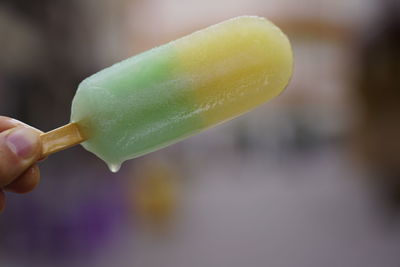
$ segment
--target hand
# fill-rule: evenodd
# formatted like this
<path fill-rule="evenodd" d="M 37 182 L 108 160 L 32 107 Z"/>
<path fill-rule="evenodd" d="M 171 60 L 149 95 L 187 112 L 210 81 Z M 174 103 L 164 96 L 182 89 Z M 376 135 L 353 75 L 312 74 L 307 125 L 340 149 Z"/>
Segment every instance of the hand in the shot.
<path fill-rule="evenodd" d="M 5 196 L 4 191 L 9 191 L 17 193 L 26 193 L 31 191 L 38 185 L 40 178 L 40 174 L 39 169 L 36 163 L 41 157 L 41 150 L 40 131 L 14 119 L 0 116 L 0 212 L 5 208 Z"/>

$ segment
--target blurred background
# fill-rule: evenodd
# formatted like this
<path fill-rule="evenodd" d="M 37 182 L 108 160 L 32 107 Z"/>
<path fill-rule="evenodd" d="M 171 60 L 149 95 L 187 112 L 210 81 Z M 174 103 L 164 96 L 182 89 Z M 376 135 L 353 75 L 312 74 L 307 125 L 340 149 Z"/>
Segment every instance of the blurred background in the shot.
<path fill-rule="evenodd" d="M 53 266 L 224 267 L 263 266 L 297 267 L 330 266 L 397 267 L 400 263 L 400 87 L 400 5 L 398 0 L 198 0 L 69 0 L 1 0 L 0 5 L 0 115 L 15 117 L 46 132 L 69 122 L 71 100 L 80 81 L 91 74 L 120 60 L 207 26 L 238 15 L 257 15 L 269 18 L 286 32 L 293 45 L 295 57 L 294 77 L 286 91 L 278 98 L 246 115 L 177 144 L 126 163 L 118 174 L 111 174 L 103 162 L 79 147 L 55 154 L 41 164 L 42 182 L 36 191 L 24 196 L 8 195 L 7 209 L 0 217 L 0 267 Z"/>

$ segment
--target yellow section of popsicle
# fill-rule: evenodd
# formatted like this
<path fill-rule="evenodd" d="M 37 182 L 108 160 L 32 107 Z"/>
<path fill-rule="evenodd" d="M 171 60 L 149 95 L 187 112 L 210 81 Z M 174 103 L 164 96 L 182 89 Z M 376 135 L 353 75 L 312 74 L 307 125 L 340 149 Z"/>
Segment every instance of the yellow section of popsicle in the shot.
<path fill-rule="evenodd" d="M 179 65 L 182 70 L 182 77 L 186 77 L 189 82 L 189 86 L 194 93 L 194 98 L 198 105 L 198 110 L 206 127 L 226 120 L 239 115 L 261 104 L 279 94 L 286 86 L 292 74 L 292 51 L 288 39 L 274 24 L 263 18 L 251 16 L 245 16 L 232 19 L 210 27 L 206 30 L 196 32 L 175 42 L 175 48 L 178 52 Z"/>

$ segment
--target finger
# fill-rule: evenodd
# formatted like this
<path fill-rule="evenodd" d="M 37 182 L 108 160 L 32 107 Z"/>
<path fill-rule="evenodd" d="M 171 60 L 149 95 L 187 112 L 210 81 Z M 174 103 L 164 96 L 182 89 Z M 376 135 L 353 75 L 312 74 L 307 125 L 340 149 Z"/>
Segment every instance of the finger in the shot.
<path fill-rule="evenodd" d="M 21 193 L 19 194 L 27 193 L 31 191 L 39 184 L 40 178 L 40 172 L 39 168 L 36 164 L 32 166 L 22 174 L 14 181 L 10 184 L 8 185 L 4 188 L 6 191 L 10 191 L 16 193 Z"/>
<path fill-rule="evenodd" d="M 40 133 L 44 133 L 43 132 L 33 127 L 15 119 L 3 116 L 0 116 L 0 132 L 16 127 L 20 126 L 21 127 L 27 127 L 32 129 Z"/>
<path fill-rule="evenodd" d="M 4 210 L 5 204 L 5 196 L 4 192 L 0 187 L 0 213 Z"/>
<path fill-rule="evenodd" d="M 20 122 L 14 119 L 2 116 L 0 116 L 0 132 L 7 130 L 11 128 L 17 127 L 19 124 L 20 126 Z"/>
<path fill-rule="evenodd" d="M 27 127 L 32 129 L 36 131 L 40 134 L 43 134 L 43 132 L 29 125 L 15 119 L 3 116 L 0 116 L 0 132 L 16 127 L 20 126 L 23 127 Z M 48 158 L 46 157 L 42 158 L 41 158 L 37 161 L 42 161 Z"/>
<path fill-rule="evenodd" d="M 16 127 L 0 133 L 0 188 L 9 184 L 23 173 L 27 169 L 41 157 L 41 144 L 39 134 L 38 132 L 30 128 L 24 127 Z"/>

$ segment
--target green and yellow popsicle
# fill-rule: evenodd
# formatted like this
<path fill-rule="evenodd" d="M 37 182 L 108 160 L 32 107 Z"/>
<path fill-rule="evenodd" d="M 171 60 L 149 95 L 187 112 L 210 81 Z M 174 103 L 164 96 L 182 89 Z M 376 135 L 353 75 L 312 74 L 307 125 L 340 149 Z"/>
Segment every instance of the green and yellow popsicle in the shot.
<path fill-rule="evenodd" d="M 73 144 L 83 141 L 82 145 L 106 162 L 112 171 L 117 171 L 122 162 L 161 148 L 246 112 L 280 94 L 287 85 L 292 73 L 293 56 L 288 39 L 276 26 L 264 18 L 251 16 L 241 16 L 212 26 L 125 60 L 101 71 L 85 79 L 79 86 L 72 104 L 71 124 L 43 135 L 44 145 L 48 154 Z M 58 133 L 58 138 L 52 137 Z"/>

